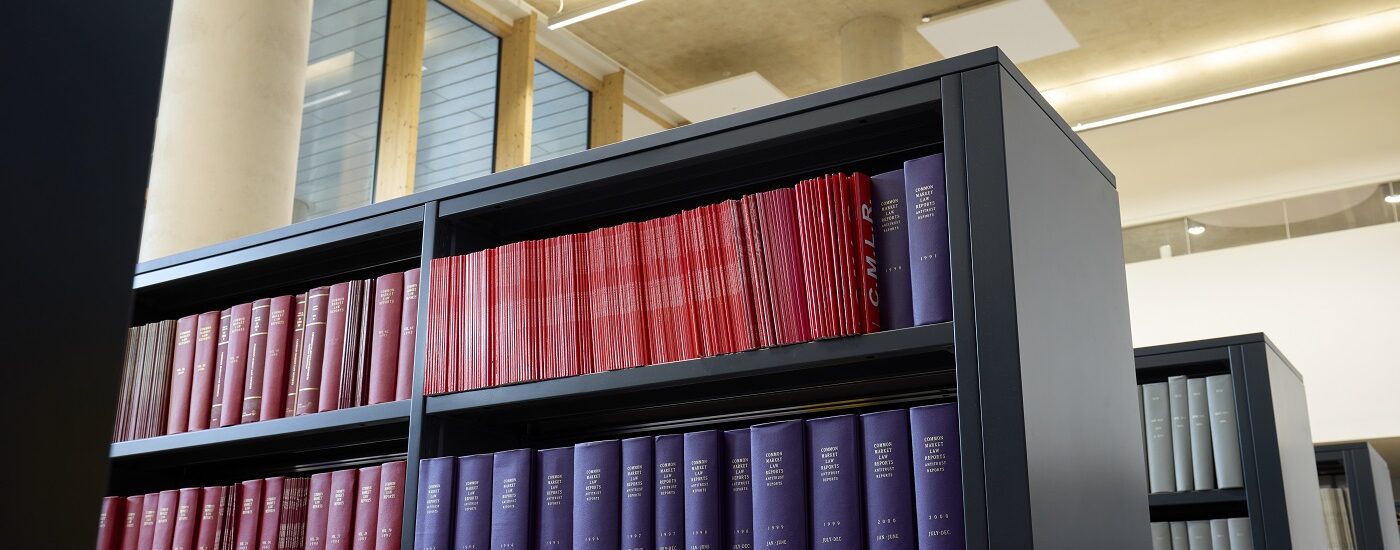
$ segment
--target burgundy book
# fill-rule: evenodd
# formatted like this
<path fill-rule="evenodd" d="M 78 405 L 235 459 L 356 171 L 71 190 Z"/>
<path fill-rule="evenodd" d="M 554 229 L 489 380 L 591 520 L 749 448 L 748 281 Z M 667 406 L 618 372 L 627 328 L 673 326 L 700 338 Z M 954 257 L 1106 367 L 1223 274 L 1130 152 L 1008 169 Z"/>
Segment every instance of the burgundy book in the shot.
<path fill-rule="evenodd" d="M 233 307 L 230 321 L 228 351 L 225 356 L 224 376 L 222 386 L 222 405 L 219 418 L 221 426 L 238 425 L 241 418 L 243 395 L 248 359 L 249 336 L 253 311 L 253 303 L 248 303 Z"/>
<path fill-rule="evenodd" d="M 173 537 L 169 549 L 174 550 L 193 550 L 195 547 L 197 528 L 199 524 L 200 503 L 202 488 L 183 488 L 178 491 L 177 505 L 174 512 L 175 516 L 174 523 Z"/>
<path fill-rule="evenodd" d="M 296 296 L 294 306 L 294 324 L 292 329 L 291 346 L 291 355 L 288 362 L 284 395 L 282 417 L 290 417 L 294 415 L 296 406 L 298 382 L 301 376 L 304 360 L 304 335 L 306 320 L 307 293 Z"/>
<path fill-rule="evenodd" d="M 318 411 L 330 411 L 339 408 L 342 375 L 341 371 L 344 360 L 344 347 L 346 339 L 347 307 L 349 303 L 349 281 L 330 286 L 329 297 L 324 326 L 325 331 L 323 356 L 320 365 L 320 389 L 318 397 Z"/>
<path fill-rule="evenodd" d="M 416 334 L 420 269 L 416 268 L 403 273 L 403 293 L 400 332 L 396 371 L 395 400 L 409 399 L 412 393 L 413 367 L 416 344 Z"/>
<path fill-rule="evenodd" d="M 379 493 L 381 489 L 381 466 L 370 466 L 361 468 L 358 473 L 356 494 L 354 507 L 353 538 L 350 547 L 356 550 L 374 550 L 377 532 L 377 521 L 379 513 Z"/>
<path fill-rule="evenodd" d="M 137 546 L 137 550 L 151 550 L 155 535 L 155 527 L 158 505 L 160 497 L 160 493 L 148 493 L 142 498 L 141 503 L 142 508 Z"/>
<path fill-rule="evenodd" d="M 204 487 L 198 514 L 197 534 L 195 548 L 197 550 L 219 550 L 217 543 L 217 537 L 226 509 L 226 488 L 222 486 Z"/>
<path fill-rule="evenodd" d="M 212 311 L 198 315 L 196 327 L 190 397 L 188 402 L 189 414 L 186 420 L 188 431 L 200 430 L 209 428 L 209 417 L 217 344 L 219 311 Z"/>
<path fill-rule="evenodd" d="M 353 469 L 334 471 L 331 475 L 331 484 L 327 499 L 327 516 L 323 548 L 330 550 L 347 550 L 352 548 L 352 540 L 357 483 L 357 470 Z"/>
<path fill-rule="evenodd" d="M 881 331 L 878 289 L 879 285 L 879 269 L 875 236 L 874 211 L 870 177 L 856 171 L 849 180 L 854 209 L 853 216 L 858 232 L 859 253 L 856 264 L 859 270 L 860 292 L 863 325 L 860 332 L 867 333 Z"/>
<path fill-rule="evenodd" d="M 166 490 L 159 494 L 155 520 L 154 532 L 151 545 L 151 550 L 170 550 L 174 535 L 175 521 L 175 513 L 178 507 L 179 495 L 179 490 Z"/>
<path fill-rule="evenodd" d="M 330 291 L 329 287 L 316 287 L 308 293 L 306 320 L 303 338 L 303 353 L 299 368 L 301 372 L 297 390 L 294 414 L 299 415 L 318 412 L 319 396 L 321 385 L 321 366 L 324 357 L 327 311 Z"/>
<path fill-rule="evenodd" d="M 258 414 L 259 421 L 283 417 L 285 395 L 289 361 L 292 355 L 289 344 L 292 337 L 292 326 L 295 302 L 295 297 L 289 295 L 271 299 L 267 325 L 266 350 L 264 356 L 261 396 Z M 245 416 L 249 404 L 245 397 Z"/>
<path fill-rule="evenodd" d="M 371 350 L 369 366 L 369 381 L 368 404 L 374 404 L 395 401 L 398 367 L 398 356 L 402 330 L 403 300 L 403 273 L 392 273 L 376 278 L 373 311 L 373 326 Z"/>
<path fill-rule="evenodd" d="M 190 315 L 179 319 L 176 324 L 176 338 L 174 347 L 169 396 L 166 433 L 171 434 L 181 433 L 187 430 L 189 413 L 191 402 L 191 392 L 195 345 L 195 334 L 198 316 Z"/>
<path fill-rule="evenodd" d="M 120 550 L 137 550 L 139 542 L 139 536 L 143 515 L 143 495 L 137 495 L 126 498 L 125 507 L 121 524 Z"/>
<path fill-rule="evenodd" d="M 271 303 L 270 299 L 259 299 L 254 302 L 250 324 L 250 330 L 243 390 L 243 398 L 240 405 L 240 423 L 248 423 L 260 420 L 260 416 L 267 345 Z"/>
<path fill-rule="evenodd" d="M 329 513 L 329 500 L 332 483 L 332 473 L 319 473 L 312 476 L 311 480 L 304 537 L 304 550 L 318 550 L 326 548 L 326 538 Z"/>
<path fill-rule="evenodd" d="M 375 542 L 372 548 L 376 550 L 401 550 L 401 532 L 404 509 L 403 496 L 402 492 L 406 477 L 406 461 L 396 461 L 383 464 L 380 470 L 380 480 L 376 526 Z"/>
<path fill-rule="evenodd" d="M 277 476 L 263 479 L 263 489 L 260 507 L 257 545 L 253 548 L 257 550 L 279 550 L 279 530 L 284 519 L 281 515 L 285 488 L 287 480 L 285 477 Z"/>
<path fill-rule="evenodd" d="M 212 385 L 210 412 L 208 422 L 208 428 L 214 428 L 221 427 L 223 384 L 225 376 L 227 360 L 227 353 L 232 314 L 232 309 L 221 310 L 218 332 L 218 338 L 216 346 L 216 352 L 215 367 Z"/>
<path fill-rule="evenodd" d="M 234 537 L 236 550 L 254 550 L 258 549 L 259 521 L 262 515 L 262 499 L 264 480 L 258 479 L 242 482 L 238 487 L 237 518 Z"/>
<path fill-rule="evenodd" d="M 119 550 L 121 541 L 122 525 L 125 518 L 123 512 L 127 500 L 122 497 L 104 497 L 99 517 L 99 528 L 97 546 L 97 550 Z"/>

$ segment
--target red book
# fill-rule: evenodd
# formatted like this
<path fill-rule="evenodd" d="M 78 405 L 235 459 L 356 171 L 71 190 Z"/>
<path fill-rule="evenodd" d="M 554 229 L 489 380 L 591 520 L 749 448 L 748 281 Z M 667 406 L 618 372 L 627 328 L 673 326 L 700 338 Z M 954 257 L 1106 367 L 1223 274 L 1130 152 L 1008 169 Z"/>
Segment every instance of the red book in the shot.
<path fill-rule="evenodd" d="M 211 398 L 210 414 L 208 421 L 209 428 L 216 428 L 221 426 L 223 392 L 223 385 L 227 368 L 227 354 L 232 315 L 232 309 L 221 310 L 219 323 L 215 368 Z"/>
<path fill-rule="evenodd" d="M 860 284 L 863 326 L 861 332 L 868 333 L 881 330 L 879 308 L 878 283 L 878 268 L 874 238 L 874 206 L 872 202 L 870 177 L 857 171 L 852 176 L 850 184 L 855 210 L 853 217 L 857 224 L 859 248 L 858 268 L 860 272 Z"/>
<path fill-rule="evenodd" d="M 368 404 L 374 404 L 395 401 L 399 349 L 402 336 L 403 296 L 404 288 L 403 273 L 392 273 L 378 277 L 375 281 L 372 323 L 372 340 L 369 367 L 369 379 Z"/>
<path fill-rule="evenodd" d="M 296 296 L 294 304 L 294 322 L 290 349 L 291 355 L 288 361 L 283 402 L 282 417 L 290 417 L 294 415 L 296 406 L 298 381 L 300 380 L 304 361 L 304 336 L 306 320 L 307 293 Z"/>
<path fill-rule="evenodd" d="M 254 548 L 258 550 L 278 550 L 280 524 L 283 520 L 281 516 L 286 478 L 279 476 L 264 479 L 261 503 L 257 544 Z"/>
<path fill-rule="evenodd" d="M 218 326 L 220 313 L 216 310 L 198 315 L 196 327 L 190 397 L 188 402 L 189 414 L 186 420 L 188 431 L 200 430 L 209 428 L 209 415 L 218 342 Z"/>
<path fill-rule="evenodd" d="M 300 367 L 301 374 L 297 389 L 295 415 L 300 415 L 318 412 L 321 383 L 321 368 L 325 355 L 327 312 L 330 287 L 318 287 L 311 290 L 308 295 L 302 359 Z"/>
<path fill-rule="evenodd" d="M 219 418 L 221 426 L 238 425 L 241 418 L 245 379 L 247 374 L 249 337 L 253 312 L 253 303 L 247 303 L 233 307 L 230 321 L 228 350 L 226 355 L 222 388 L 222 405 Z"/>
<path fill-rule="evenodd" d="M 401 550 L 401 534 L 404 506 L 402 491 L 405 482 L 406 461 L 396 461 L 383 464 L 380 471 L 380 482 L 377 513 L 375 542 L 372 548 L 376 550 Z"/>
<path fill-rule="evenodd" d="M 356 501 L 354 506 L 353 541 L 351 547 L 355 550 L 374 550 L 377 536 L 377 521 L 379 509 L 379 496 L 381 489 L 381 466 L 370 466 L 359 469 L 357 481 Z"/>
<path fill-rule="evenodd" d="M 861 289 L 861 280 L 863 265 L 860 243 L 860 230 L 855 215 L 858 209 L 853 191 L 853 178 L 844 174 L 833 175 L 832 182 L 837 186 L 832 189 L 833 194 L 839 198 L 839 209 L 834 214 L 840 221 L 841 234 L 839 240 L 842 249 L 841 260 L 843 267 L 843 295 L 846 299 L 847 334 L 864 334 L 864 310 Z"/>
<path fill-rule="evenodd" d="M 266 420 L 279 418 L 283 416 L 289 361 L 292 355 L 290 344 L 295 303 L 295 297 L 289 295 L 271 299 L 269 305 L 265 349 L 258 405 L 257 420 Z M 249 412 L 247 408 L 252 402 L 245 397 L 245 417 Z"/>
<path fill-rule="evenodd" d="M 318 411 L 329 411 L 339 409 L 341 382 L 341 371 L 344 359 L 344 347 L 346 340 L 347 309 L 350 283 L 344 282 L 330 286 L 329 299 L 326 311 L 325 326 L 324 349 L 320 370 L 320 387 L 318 403 Z"/>
<path fill-rule="evenodd" d="M 193 550 L 195 546 L 196 532 L 198 525 L 198 519 L 200 500 L 202 489 L 198 488 L 183 488 L 178 491 L 177 504 L 174 510 L 174 521 L 173 534 L 169 548 L 173 550 Z"/>
<path fill-rule="evenodd" d="M 760 347 L 770 347 L 777 344 L 773 324 L 771 293 L 766 284 L 766 264 L 759 227 L 759 219 L 756 195 L 748 195 L 739 200 L 740 242 L 745 268 L 745 281 L 751 301 L 755 330 L 756 344 Z"/>
<path fill-rule="evenodd" d="M 139 544 L 139 538 L 143 521 L 144 495 L 137 495 L 126 498 L 121 530 L 121 540 L 120 549 L 125 550 L 138 550 Z"/>
<path fill-rule="evenodd" d="M 176 331 L 170 378 L 170 389 L 166 433 L 171 434 L 181 433 L 187 430 L 189 412 L 191 401 L 191 392 L 195 345 L 195 334 L 198 316 L 190 315 L 179 319 L 176 324 Z"/>
<path fill-rule="evenodd" d="M 138 550 L 152 550 L 153 543 L 155 538 L 155 528 L 158 508 L 160 497 L 160 493 L 150 493 L 143 496 L 141 503 L 142 509 L 137 547 Z"/>
<path fill-rule="evenodd" d="M 420 269 L 414 268 L 403 273 L 403 288 L 401 304 L 399 336 L 396 371 L 395 400 L 410 399 L 412 392 L 414 355 L 416 346 L 416 334 Z"/>
<path fill-rule="evenodd" d="M 97 550 L 119 550 L 121 542 L 122 526 L 125 519 L 123 512 L 127 500 L 122 497 L 104 497 L 99 517 L 99 529 L 97 543 Z"/>
<path fill-rule="evenodd" d="M 170 550 L 173 542 L 176 518 L 176 513 L 178 509 L 180 490 L 166 490 L 159 493 L 154 534 L 151 546 L 151 550 Z"/>
<path fill-rule="evenodd" d="M 328 514 L 324 538 L 324 547 L 328 550 L 348 550 L 352 547 L 357 481 L 357 469 L 347 469 L 333 472 L 327 506 Z"/>
<path fill-rule="evenodd" d="M 327 529 L 329 520 L 329 507 L 332 488 L 333 473 L 318 473 L 311 477 L 306 524 L 304 550 L 320 550 L 326 548 Z"/>
<path fill-rule="evenodd" d="M 240 423 L 256 422 L 260 419 L 264 372 L 266 360 L 271 302 L 269 299 L 258 299 L 253 303 L 250 324 L 250 329 L 245 372 L 242 389 L 243 397 L 240 403 Z"/>
<path fill-rule="evenodd" d="M 224 502 L 218 530 L 216 537 L 216 547 L 221 550 L 229 550 L 234 548 L 235 544 L 236 527 L 238 523 L 240 510 L 240 485 L 231 485 L 224 488 Z"/>
<path fill-rule="evenodd" d="M 664 250 L 665 271 L 668 288 L 667 293 L 672 301 L 667 315 L 671 318 L 671 327 L 676 348 L 675 359 L 682 360 L 700 357 L 700 347 L 693 286 L 686 249 L 682 239 L 683 216 L 678 214 L 663 218 L 661 246 Z"/>
<path fill-rule="evenodd" d="M 624 353 L 623 367 L 632 367 L 646 365 L 652 362 L 647 347 L 648 338 L 646 319 L 647 307 L 642 274 L 638 224 L 629 222 L 616 227 L 613 255 L 615 259 L 618 276 L 619 304 L 620 309 L 619 326 Z"/>
<path fill-rule="evenodd" d="M 221 550 L 217 545 L 217 537 L 227 506 L 225 486 L 214 486 L 202 488 L 201 503 L 198 514 L 198 523 L 195 550 Z"/>
<path fill-rule="evenodd" d="M 242 482 L 238 487 L 237 517 L 235 531 L 235 550 L 254 550 L 258 549 L 259 527 L 259 521 L 262 515 L 262 499 L 264 480 L 259 479 Z"/>
<path fill-rule="evenodd" d="M 446 274 L 447 265 L 453 258 L 436 258 L 431 261 L 430 279 L 429 277 L 430 290 L 427 318 L 427 352 L 424 357 L 425 366 L 423 384 L 423 394 L 432 395 L 437 393 L 442 375 L 445 371 L 446 354 L 457 351 L 446 347 L 446 335 L 445 318 L 438 313 L 445 309 L 447 297 L 440 289 Z"/>

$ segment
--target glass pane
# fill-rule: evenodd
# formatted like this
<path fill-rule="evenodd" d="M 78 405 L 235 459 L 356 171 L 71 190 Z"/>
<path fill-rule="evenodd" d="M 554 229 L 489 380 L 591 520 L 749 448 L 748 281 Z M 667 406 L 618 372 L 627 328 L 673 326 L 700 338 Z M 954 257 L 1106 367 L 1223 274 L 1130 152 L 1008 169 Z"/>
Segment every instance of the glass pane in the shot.
<path fill-rule="evenodd" d="M 422 89 L 414 189 L 420 191 L 488 174 L 493 170 L 494 135 L 499 39 L 434 0 L 428 4 L 425 34 Z"/>
<path fill-rule="evenodd" d="M 371 203 L 388 0 L 314 0 L 297 172 L 294 220 L 301 221 Z"/>
<path fill-rule="evenodd" d="M 1382 185 L 1345 189 L 1286 200 L 1290 237 L 1297 237 L 1373 225 L 1392 221 L 1392 206 L 1384 201 L 1388 185 Z"/>
<path fill-rule="evenodd" d="M 1189 252 L 1195 253 L 1287 238 L 1284 210 L 1281 201 L 1262 204 L 1239 207 L 1189 217 L 1186 229 L 1189 240 Z"/>
<path fill-rule="evenodd" d="M 1130 263 L 1148 260 L 1166 258 L 1187 253 L 1187 238 L 1185 220 L 1178 218 L 1167 221 L 1125 228 L 1123 232 L 1125 262 Z"/>
<path fill-rule="evenodd" d="M 536 60 L 535 64 L 533 114 L 530 162 L 536 162 L 569 154 L 587 149 L 590 95 L 588 91 Z"/>

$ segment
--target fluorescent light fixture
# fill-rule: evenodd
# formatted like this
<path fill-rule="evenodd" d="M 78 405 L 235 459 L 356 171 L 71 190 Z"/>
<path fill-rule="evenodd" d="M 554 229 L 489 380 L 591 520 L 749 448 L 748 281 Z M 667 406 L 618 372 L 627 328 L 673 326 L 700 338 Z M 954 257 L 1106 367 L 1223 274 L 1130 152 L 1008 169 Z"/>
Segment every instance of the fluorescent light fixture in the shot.
<path fill-rule="evenodd" d="M 644 0 L 621 0 L 596 9 L 586 11 L 560 20 L 549 24 L 548 29 L 554 30 L 612 12 L 641 2 Z"/>
<path fill-rule="evenodd" d="M 1385 202 L 1391 204 L 1400 204 L 1400 193 L 1392 193 L 1385 196 L 1384 199 Z"/>
<path fill-rule="evenodd" d="M 1194 236 L 1198 236 L 1204 234 L 1206 231 L 1206 227 L 1203 225 L 1192 223 L 1186 229 L 1187 233 Z"/>
<path fill-rule="evenodd" d="M 333 100 L 350 94 L 351 90 L 347 88 L 321 97 L 311 101 L 305 102 L 303 106 L 304 110 Z"/>
<path fill-rule="evenodd" d="M 1140 119 L 1256 94 L 1367 70 L 1394 64 L 1400 63 L 1400 55 L 1396 55 L 1343 67 L 1243 89 L 1209 96 L 1092 122 L 1073 125 L 1072 130 L 1083 131 Z"/>

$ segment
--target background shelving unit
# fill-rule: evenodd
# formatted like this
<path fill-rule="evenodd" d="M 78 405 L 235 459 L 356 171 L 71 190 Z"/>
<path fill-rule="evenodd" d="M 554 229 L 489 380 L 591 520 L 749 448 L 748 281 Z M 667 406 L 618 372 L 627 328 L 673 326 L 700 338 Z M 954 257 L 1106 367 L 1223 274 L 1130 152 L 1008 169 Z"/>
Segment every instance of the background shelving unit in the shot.
<path fill-rule="evenodd" d="M 409 460 L 404 526 L 413 526 L 418 459 L 553 444 L 953 401 L 959 405 L 967 548 L 1148 548 L 1142 449 L 1121 443 L 1137 437 L 1133 378 L 1117 195 L 1112 175 L 998 49 L 989 49 L 737 114 L 522 167 L 143 264 L 137 269 L 135 323 L 164 319 L 341 280 L 421 267 L 414 396 L 403 402 L 113 445 L 113 495 L 401 459 Z M 952 322 L 599 374 L 437 396 L 422 395 L 431 260 L 528 238 L 540 238 L 673 213 L 682 209 L 796 183 L 799 179 L 835 170 L 877 173 L 936 151 L 946 156 L 954 314 Z"/>
<path fill-rule="evenodd" d="M 1352 532 L 1356 550 L 1400 550 L 1400 530 L 1397 526 L 1395 510 L 1396 504 L 1390 479 L 1391 471 L 1387 463 L 1368 442 L 1315 445 L 1315 453 L 1318 471 L 1320 475 L 1339 474 L 1344 475 L 1348 492 Z"/>
<path fill-rule="evenodd" d="M 1255 548 L 1326 548 L 1326 544 L 1306 401 L 1302 377 L 1264 334 L 1252 334 L 1135 349 L 1138 384 L 1160 382 L 1177 375 L 1196 377 L 1230 374 L 1234 395 L 1244 488 L 1149 494 L 1151 521 L 1179 521 L 1249 516 Z"/>

